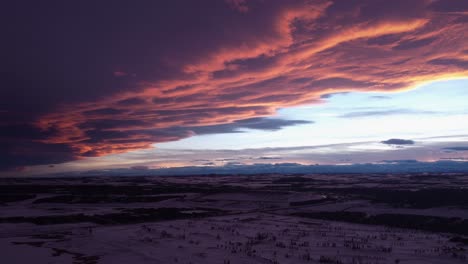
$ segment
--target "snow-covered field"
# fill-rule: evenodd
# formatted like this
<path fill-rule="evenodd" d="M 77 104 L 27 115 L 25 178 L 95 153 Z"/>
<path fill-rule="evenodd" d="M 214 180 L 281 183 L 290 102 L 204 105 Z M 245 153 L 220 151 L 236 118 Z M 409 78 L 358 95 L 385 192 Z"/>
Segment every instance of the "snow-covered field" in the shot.
<path fill-rule="evenodd" d="M 240 215 L 190 220 L 180 220 L 130 225 L 110 226 L 95 226 L 91 225 L 73 226 L 50 226 L 38 229 L 34 226 L 24 227 L 17 229 L 13 226 L 2 225 L 0 243 L 2 250 L 2 263 L 110 263 L 293 263 L 466 263 L 466 247 L 449 242 L 450 236 L 446 234 L 437 234 L 376 226 L 371 226 L 305 219 L 262 213 L 252 213 Z"/>
<path fill-rule="evenodd" d="M 292 176 L 271 176 L 181 177 L 148 178 L 144 180 L 97 178 L 67 180 L 59 179 L 24 180 L 16 182 L 10 179 L 0 182 L 4 202 L 0 204 L 0 263 L 10 264 L 32 263 L 36 264 L 69 263 L 81 264 L 120 263 L 201 263 L 205 264 L 216 263 L 397 263 L 467 263 L 466 223 L 468 218 L 468 210 L 463 199 L 454 204 L 448 195 L 435 200 L 437 207 L 427 207 L 427 201 L 423 199 L 409 200 L 403 205 L 378 202 L 381 197 L 370 196 L 367 191 L 384 186 L 384 190 L 431 190 L 435 177 L 395 176 L 326 176 L 322 175 L 287 178 Z M 296 213 L 314 213 L 329 212 L 360 212 L 371 215 L 392 214 L 434 216 L 453 220 L 461 229 L 448 232 L 435 232 L 430 224 L 421 230 L 396 228 L 386 225 L 351 223 L 346 217 L 342 222 L 300 217 Z M 441 186 L 454 193 L 466 187 L 467 177 L 463 176 L 440 178 Z M 156 214 L 158 208 L 173 208 L 176 213 L 168 218 Z M 81 214 L 92 218 L 71 218 L 73 222 L 63 223 L 60 217 Z M 103 185 L 116 186 L 120 189 L 105 189 L 99 194 L 88 191 Z M 29 194 L 37 187 L 34 196 L 14 201 L 10 196 Z M 163 200 L 155 202 L 136 198 L 162 196 Z M 55 217 L 53 222 L 37 221 L 37 217 Z M 126 217 L 120 216 L 113 221 L 112 216 L 121 213 Z M 66 198 L 46 200 L 62 196 Z"/>

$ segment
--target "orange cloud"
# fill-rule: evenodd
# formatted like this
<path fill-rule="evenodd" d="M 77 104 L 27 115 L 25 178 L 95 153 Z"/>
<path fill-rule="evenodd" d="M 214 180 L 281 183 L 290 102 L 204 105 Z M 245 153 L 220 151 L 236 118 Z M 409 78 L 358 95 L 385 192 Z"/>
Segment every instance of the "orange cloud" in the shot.
<path fill-rule="evenodd" d="M 392 13 L 391 3 L 379 1 L 363 1 L 362 5 L 351 6 L 335 1 L 320 1 L 315 4 L 304 2 L 272 14 L 270 28 L 265 29 L 269 34 L 250 35 L 234 43 L 225 43 L 212 51 L 182 65 L 179 77 L 156 80 L 140 80 L 139 90 L 116 93 L 104 99 L 60 107 L 58 111 L 44 115 L 35 124 L 43 130 L 53 130 L 58 132 L 38 141 L 47 144 L 69 144 L 77 157 L 105 155 L 152 147 L 154 143 L 177 140 L 194 135 L 192 127 L 226 124 L 239 120 L 274 115 L 278 108 L 323 102 L 322 95 L 331 93 L 354 91 L 381 91 L 388 92 L 410 89 L 424 82 L 440 79 L 468 76 L 467 33 L 467 15 L 463 12 L 432 10 L 431 1 L 414 1 L 419 4 L 402 16 L 398 12 Z M 249 8 L 245 1 L 228 1 L 239 11 L 254 15 L 255 10 Z M 389 5 L 390 10 L 387 15 L 374 14 L 365 10 L 373 10 L 379 3 Z"/>

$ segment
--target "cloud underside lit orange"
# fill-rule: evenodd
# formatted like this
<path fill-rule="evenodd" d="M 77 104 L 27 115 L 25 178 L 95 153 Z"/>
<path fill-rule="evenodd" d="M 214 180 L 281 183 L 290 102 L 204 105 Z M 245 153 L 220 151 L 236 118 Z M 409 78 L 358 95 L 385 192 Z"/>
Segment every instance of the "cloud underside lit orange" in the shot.
<path fill-rule="evenodd" d="M 411 89 L 425 82 L 468 76 L 468 24 L 468 14 L 465 9 L 460 12 L 444 11 L 434 7 L 434 1 L 414 1 L 413 7 L 401 14 L 389 11 L 373 16 L 365 12 L 366 6 L 356 4 L 344 12 L 334 13 L 335 2 L 330 1 L 306 1 L 282 8 L 269 16 L 270 25 L 263 32 L 244 34 L 234 43 L 219 44 L 208 53 L 197 54 L 179 65 L 180 74 L 176 77 L 151 80 L 138 79 L 136 85 L 140 88 L 129 92 L 119 92 L 98 100 L 62 106 L 54 112 L 41 116 L 34 125 L 45 131 L 52 130 L 57 132 L 39 142 L 47 144 L 70 144 L 76 158 L 121 153 L 140 149 L 151 148 L 152 144 L 177 140 L 195 135 L 196 127 L 224 124 L 249 118 L 271 116 L 280 108 L 311 104 L 322 103 L 324 94 L 343 92 L 394 92 Z M 249 6 L 249 1 L 229 1 L 236 4 L 231 12 L 240 12 L 246 16 L 255 16 L 258 9 Z M 115 78 L 139 78 L 129 73 L 116 69 Z"/>

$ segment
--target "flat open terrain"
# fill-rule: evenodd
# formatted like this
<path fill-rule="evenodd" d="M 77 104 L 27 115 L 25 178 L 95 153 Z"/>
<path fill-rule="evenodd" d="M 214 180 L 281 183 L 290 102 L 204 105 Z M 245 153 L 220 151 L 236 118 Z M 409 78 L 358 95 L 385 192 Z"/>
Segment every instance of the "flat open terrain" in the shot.
<path fill-rule="evenodd" d="M 458 174 L 412 175 L 283 175 L 219 176 L 123 177 L 6 179 L 0 179 L 0 241 L 2 263 L 74 263 L 78 264 L 109 263 L 337 263 L 468 263 L 468 175 Z"/>

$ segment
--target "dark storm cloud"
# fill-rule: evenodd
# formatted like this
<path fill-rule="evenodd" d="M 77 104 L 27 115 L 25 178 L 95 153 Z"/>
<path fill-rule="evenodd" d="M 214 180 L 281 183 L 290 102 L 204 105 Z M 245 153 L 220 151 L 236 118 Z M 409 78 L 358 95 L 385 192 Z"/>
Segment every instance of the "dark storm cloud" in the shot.
<path fill-rule="evenodd" d="M 205 1 L 201 3 L 179 0 L 166 2 L 146 1 L 135 3 L 119 0 L 109 2 L 103 1 L 97 3 L 89 1 L 40 3 L 36 1 L 8 2 L 3 5 L 1 13 L 3 21 L 8 21 L 8 30 L 4 30 L 2 45 L 2 87 L 0 95 L 16 99 L 15 104 L 7 105 L 13 109 L 35 105 L 38 112 L 47 111 L 64 102 L 76 102 L 95 99 L 124 90 L 130 91 L 141 86 L 137 83 L 142 80 L 148 81 L 163 78 L 180 77 L 183 71 L 180 67 L 191 61 L 197 61 L 214 48 L 224 43 L 242 42 L 253 33 L 257 32 L 259 37 L 266 36 L 270 33 L 267 26 L 272 20 L 267 18 L 277 12 L 281 6 L 274 4 L 264 12 L 263 23 L 252 16 L 246 17 L 232 11 L 223 1 Z M 115 78 L 114 72 L 135 72 L 137 78 Z M 230 29 L 231 34 L 224 34 L 223 28 Z"/>
<path fill-rule="evenodd" d="M 261 156 L 263 157 L 259 157 L 255 159 L 262 160 L 274 160 L 283 159 L 280 157 L 275 157 Z"/>
<path fill-rule="evenodd" d="M 400 34 L 387 34 L 389 35 L 385 35 L 374 38 L 371 38 L 367 40 L 367 44 L 372 45 L 382 45 L 382 46 L 396 43 L 401 39 L 402 35 Z"/>
<path fill-rule="evenodd" d="M 468 10 L 468 2 L 466 1 L 452 0 L 436 0 L 438 1 L 433 1 L 433 3 L 431 3 L 430 8 L 438 12 L 467 12 Z"/>
<path fill-rule="evenodd" d="M 41 143 L 40 141 L 52 136 L 58 132 L 54 129 L 46 130 L 41 130 L 32 125 L 26 124 L 16 124 L 14 125 L 0 125 L 0 170 L 20 169 L 26 166 L 35 165 L 50 164 L 61 163 L 78 159 L 73 154 L 73 150 L 71 146 L 67 144 L 51 144 Z"/>
<path fill-rule="evenodd" d="M 290 82 L 293 83 L 307 83 L 313 81 L 313 78 L 302 77 L 304 78 L 299 78 L 291 80 Z"/>
<path fill-rule="evenodd" d="M 438 58 L 440 59 L 435 59 L 428 62 L 431 64 L 438 65 L 442 65 L 453 66 L 458 67 L 464 69 L 468 69 L 468 60 L 464 60 L 455 58 Z"/>
<path fill-rule="evenodd" d="M 288 126 L 292 126 L 304 124 L 312 124 L 314 121 L 298 120 L 290 120 L 270 118 L 248 118 L 250 119 L 238 120 L 228 124 L 215 125 L 209 126 L 184 127 L 174 128 L 168 130 L 186 130 L 191 131 L 198 135 L 210 134 L 231 133 L 239 133 L 243 132 L 242 129 L 252 129 L 270 131 L 276 131 Z"/>
<path fill-rule="evenodd" d="M 339 93 L 334 93 L 324 94 L 319 97 L 322 99 L 328 99 L 336 95 L 345 95 L 349 93 L 346 92 L 343 92 Z"/>
<path fill-rule="evenodd" d="M 82 156 L 86 157 L 99 156 L 107 152 L 114 152 L 119 153 L 122 148 L 131 147 L 138 149 L 156 142 L 162 142 L 178 140 L 195 135 L 200 135 L 230 133 L 242 133 L 244 129 L 252 129 L 270 131 L 275 131 L 288 126 L 293 126 L 303 124 L 312 124 L 312 121 L 300 120 L 288 120 L 272 118 L 248 118 L 250 119 L 236 120 L 229 124 L 211 125 L 189 126 L 178 126 L 163 128 L 146 129 L 147 125 L 144 121 L 128 120 L 120 122 L 113 120 L 96 120 L 95 123 L 91 121 L 82 125 L 81 129 L 85 130 L 83 137 L 80 141 L 81 144 L 91 144 L 95 146 L 94 149 L 83 151 Z"/>
<path fill-rule="evenodd" d="M 437 114 L 437 112 L 429 111 L 425 111 L 409 109 L 391 109 L 389 110 L 383 110 L 363 111 L 359 111 L 347 113 L 340 116 L 338 117 L 343 118 L 360 118 L 365 117 L 380 116 L 401 115 L 416 115 L 425 114 L 423 115 L 432 114 Z"/>
<path fill-rule="evenodd" d="M 244 92 L 240 92 L 226 93 L 227 94 L 217 96 L 216 100 L 227 101 L 236 100 L 244 98 L 250 96 L 255 96 L 255 92 L 249 91 L 242 91 Z"/>
<path fill-rule="evenodd" d="M 314 121 L 298 120 L 289 120 L 270 118 L 248 118 L 250 119 L 237 120 L 230 124 L 226 125 L 220 125 L 217 127 L 228 127 L 232 130 L 236 130 L 240 128 L 275 131 L 287 126 L 292 126 L 302 124 L 312 124 Z"/>
<path fill-rule="evenodd" d="M 443 148 L 444 150 L 457 151 L 468 151 L 468 146 L 456 146 L 454 147 L 447 147 Z"/>
<path fill-rule="evenodd" d="M 431 37 L 422 39 L 414 40 L 408 40 L 400 42 L 397 46 L 393 47 L 396 50 L 405 50 L 417 48 L 422 47 L 428 45 L 433 42 L 437 40 L 437 38 L 435 37 Z"/>
<path fill-rule="evenodd" d="M 86 115 L 107 116 L 105 115 L 116 115 L 121 114 L 126 112 L 127 111 L 122 109 L 108 108 L 102 108 L 100 109 L 93 110 L 82 112 Z"/>
<path fill-rule="evenodd" d="M 412 140 L 403 139 L 399 139 L 393 138 L 395 139 L 384 140 L 386 141 L 381 141 L 381 143 L 389 145 L 412 145 L 416 143 Z"/>
<path fill-rule="evenodd" d="M 95 120 L 90 120 L 83 123 L 79 125 L 79 128 L 84 129 L 93 129 L 106 130 L 124 128 L 128 128 L 137 127 L 135 128 L 151 125 L 146 122 L 142 120 L 126 120 L 104 119 L 97 119 Z"/>
<path fill-rule="evenodd" d="M 0 170 L 16 170 L 21 169 L 27 166 L 49 164 L 56 164 L 75 160 L 77 159 L 73 154 L 73 150 L 68 144 L 47 144 L 30 141 L 16 141 L 18 142 L 4 143 L 5 142 L 0 143 L 0 149 L 3 149 L 0 153 Z"/>
<path fill-rule="evenodd" d="M 340 1 L 326 0 L 258 1 L 254 0 L 160 1 L 9 1 L 1 7 L 2 40 L 0 44 L 0 117 L 3 166 L 8 162 L 22 166 L 72 160 L 87 156 L 96 156 L 148 148 L 154 143 L 170 141 L 209 131 L 235 131 L 244 128 L 276 130 L 287 125 L 298 125 L 302 123 L 284 123 L 256 118 L 274 115 L 277 109 L 311 103 L 320 103 L 329 94 L 356 91 L 396 91 L 413 87 L 419 83 L 436 79 L 467 75 L 466 48 L 467 7 L 465 1 L 387 0 L 358 0 Z M 350 113 L 355 116 L 379 115 L 384 113 Z"/>
<path fill-rule="evenodd" d="M 120 105 L 126 106 L 135 105 L 144 104 L 145 102 L 145 100 L 141 98 L 133 97 L 135 98 L 130 98 L 122 100 L 118 102 L 116 102 Z"/>
<path fill-rule="evenodd" d="M 374 85 L 373 83 L 367 82 L 356 81 L 351 79 L 345 78 L 325 78 L 327 79 L 318 80 L 313 82 L 308 85 L 310 85 L 309 87 L 313 88 L 317 87 L 322 89 L 325 88 L 341 88 L 345 87 L 350 88 L 361 87 L 365 87 Z"/>

